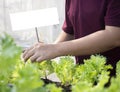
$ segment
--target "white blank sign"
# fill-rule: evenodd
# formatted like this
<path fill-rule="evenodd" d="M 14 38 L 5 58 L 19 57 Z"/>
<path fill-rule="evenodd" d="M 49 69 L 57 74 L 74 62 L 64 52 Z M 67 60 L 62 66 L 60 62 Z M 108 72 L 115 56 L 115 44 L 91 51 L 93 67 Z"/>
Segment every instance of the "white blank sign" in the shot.
<path fill-rule="evenodd" d="M 54 8 L 50 8 L 38 10 L 24 12 L 20 12 L 11 14 L 10 15 L 12 30 L 14 31 L 26 29 L 38 27 L 47 26 L 58 24 L 59 24 L 59 19 L 57 9 L 56 7 L 52 7 Z"/>

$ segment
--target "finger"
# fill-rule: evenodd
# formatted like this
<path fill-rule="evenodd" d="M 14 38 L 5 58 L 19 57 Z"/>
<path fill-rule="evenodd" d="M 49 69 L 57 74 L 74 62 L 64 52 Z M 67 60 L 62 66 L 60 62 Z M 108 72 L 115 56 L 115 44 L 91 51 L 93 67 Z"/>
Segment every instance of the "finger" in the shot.
<path fill-rule="evenodd" d="M 38 57 L 36 60 L 36 62 L 41 62 L 45 60 L 46 59 L 41 58 L 43 57 Z"/>
<path fill-rule="evenodd" d="M 34 50 L 35 49 L 29 51 L 29 53 L 28 51 L 24 57 L 24 61 L 27 61 L 30 57 L 34 55 Z"/>
<path fill-rule="evenodd" d="M 28 48 L 25 50 L 24 51 L 22 57 L 23 55 L 23 59 L 29 51 L 34 48 L 33 46 L 29 48 Z"/>
<path fill-rule="evenodd" d="M 36 60 L 39 56 L 36 54 L 34 54 L 34 55 L 30 57 L 30 60 L 33 62 L 37 61 Z"/>

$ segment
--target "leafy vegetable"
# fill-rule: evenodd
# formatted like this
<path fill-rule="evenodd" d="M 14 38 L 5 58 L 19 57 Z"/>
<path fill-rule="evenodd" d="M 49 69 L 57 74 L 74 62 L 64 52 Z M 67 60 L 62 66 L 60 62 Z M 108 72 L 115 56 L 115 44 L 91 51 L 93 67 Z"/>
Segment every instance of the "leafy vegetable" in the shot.
<path fill-rule="evenodd" d="M 0 90 L 1 90 L 0 92 L 4 92 L 4 90 L 9 89 L 7 85 L 9 83 L 11 76 L 12 71 L 15 69 L 15 65 L 20 58 L 21 48 L 17 46 L 16 45 L 14 42 L 14 41 L 9 35 L 5 34 L 1 34 L 0 37 Z M 4 84 L 4 88 L 3 86 Z"/>
<path fill-rule="evenodd" d="M 55 62 L 53 62 L 54 72 L 56 73 L 60 80 L 61 80 L 62 84 L 68 86 L 66 85 L 70 85 L 73 80 L 74 73 L 75 71 L 75 67 L 74 60 L 68 56 L 69 57 L 65 57 L 61 58 L 60 59 L 59 63 Z"/>
<path fill-rule="evenodd" d="M 48 92 L 62 92 L 62 88 L 58 87 L 54 84 L 49 84 L 45 87 L 48 89 Z"/>
<path fill-rule="evenodd" d="M 57 63 L 56 60 L 50 60 L 44 61 L 41 63 L 31 63 L 31 61 L 26 62 L 26 63 L 21 60 L 20 58 L 22 51 L 22 49 L 15 44 L 13 38 L 12 38 L 8 35 L 4 33 L 0 35 L 0 92 L 69 92 L 67 91 L 72 92 L 120 92 L 120 60 L 117 64 L 116 71 L 116 77 L 112 77 L 110 81 L 111 83 L 112 84 L 108 87 L 105 87 L 106 83 L 108 82 L 110 78 L 109 73 L 110 75 L 110 71 L 108 70 L 112 69 L 112 66 L 110 65 L 106 65 L 106 58 L 102 56 L 98 55 L 92 55 L 90 59 L 88 59 L 84 60 L 84 64 L 78 65 L 74 64 L 74 60 L 69 56 L 61 57 L 59 61 Z M 47 79 L 47 76 L 52 73 L 56 73 L 58 78 L 61 80 L 60 86 L 55 83 L 51 81 L 47 84 L 45 84 L 46 82 L 42 79 L 41 81 L 41 78 L 43 78 Z M 65 88 L 69 88 L 68 90 L 64 90 Z"/>
<path fill-rule="evenodd" d="M 45 78 L 46 80 L 47 78 L 47 76 L 52 73 L 54 72 L 53 66 L 52 65 L 52 61 L 48 60 L 46 61 L 44 61 L 40 63 L 39 63 L 38 67 L 39 65 L 39 71 L 41 75 L 41 77 Z"/>
<path fill-rule="evenodd" d="M 110 65 L 105 65 L 106 63 L 106 58 L 102 56 L 97 55 L 97 56 L 92 55 L 90 59 L 84 60 L 84 64 L 77 66 L 75 71 L 74 78 L 73 82 L 74 80 L 74 82 L 83 81 L 87 81 L 89 83 L 95 84 L 96 82 L 96 85 L 99 81 L 99 79 L 103 74 L 103 72 L 107 74 L 108 75 L 109 75 L 109 71 L 107 70 L 112 69 L 112 66 Z"/>
<path fill-rule="evenodd" d="M 120 92 L 120 61 L 119 61 L 116 66 L 116 79 L 114 76 L 111 80 L 111 84 L 109 88 L 108 87 L 107 92 Z"/>
<path fill-rule="evenodd" d="M 41 86 L 41 89 L 44 84 L 42 80 L 40 80 L 40 76 L 38 68 L 39 67 L 35 64 L 30 63 L 32 62 L 27 62 L 26 64 L 22 63 L 17 66 L 15 71 L 13 73 L 13 78 L 15 78 L 14 81 L 15 86 L 14 89 L 16 92 L 29 92 L 34 89 L 40 88 Z"/>

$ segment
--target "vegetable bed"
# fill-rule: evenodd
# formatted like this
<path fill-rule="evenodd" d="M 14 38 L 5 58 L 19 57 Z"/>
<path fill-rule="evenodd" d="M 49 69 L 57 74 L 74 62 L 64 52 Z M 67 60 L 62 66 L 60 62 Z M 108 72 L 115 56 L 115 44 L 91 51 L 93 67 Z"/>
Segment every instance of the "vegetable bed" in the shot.
<path fill-rule="evenodd" d="M 116 71 L 116 77 L 114 77 L 110 78 L 109 74 L 112 67 L 111 65 L 106 65 L 106 58 L 102 56 L 98 55 L 92 55 L 90 59 L 84 60 L 84 64 L 78 65 L 74 64 L 74 60 L 69 56 L 61 57 L 59 61 L 51 60 L 44 61 L 41 63 L 32 63 L 29 61 L 25 63 L 20 58 L 22 51 L 22 49 L 15 44 L 13 39 L 8 35 L 4 33 L 0 35 L 0 92 L 120 92 L 120 60 L 117 64 Z M 60 80 L 60 82 L 56 82 L 52 81 L 47 78 L 48 74 L 49 75 L 53 73 L 55 73 Z M 110 80 L 110 84 L 111 85 L 107 86 L 106 85 Z"/>

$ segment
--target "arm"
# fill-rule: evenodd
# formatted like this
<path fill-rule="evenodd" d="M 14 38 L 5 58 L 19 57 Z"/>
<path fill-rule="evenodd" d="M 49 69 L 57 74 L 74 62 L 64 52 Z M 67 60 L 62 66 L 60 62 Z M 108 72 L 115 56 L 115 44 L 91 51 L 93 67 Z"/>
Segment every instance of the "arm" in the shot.
<path fill-rule="evenodd" d="M 55 44 L 58 43 L 66 41 L 73 40 L 74 39 L 73 35 L 71 35 L 63 31 L 62 31 L 55 42 L 54 41 Z"/>
<path fill-rule="evenodd" d="M 107 51 L 116 47 L 120 46 L 120 29 L 119 27 L 107 26 L 106 26 L 105 30 L 98 31 L 85 37 L 78 39 L 66 42 L 64 42 L 60 44 L 56 44 L 60 53 L 59 52 L 59 56 L 64 55 L 85 55 L 98 53 Z"/>
<path fill-rule="evenodd" d="M 25 61 L 29 58 L 32 60 L 30 61 L 41 61 L 49 59 L 52 59 L 59 56 L 68 55 L 85 55 L 98 53 L 102 52 L 107 51 L 116 47 L 119 47 L 120 45 L 120 28 L 118 27 L 106 26 L 105 30 L 98 31 L 82 38 L 81 38 L 74 40 L 63 42 L 55 44 L 41 44 L 41 43 L 34 47 L 28 50 L 27 49 L 23 55 L 23 59 L 24 57 Z"/>

